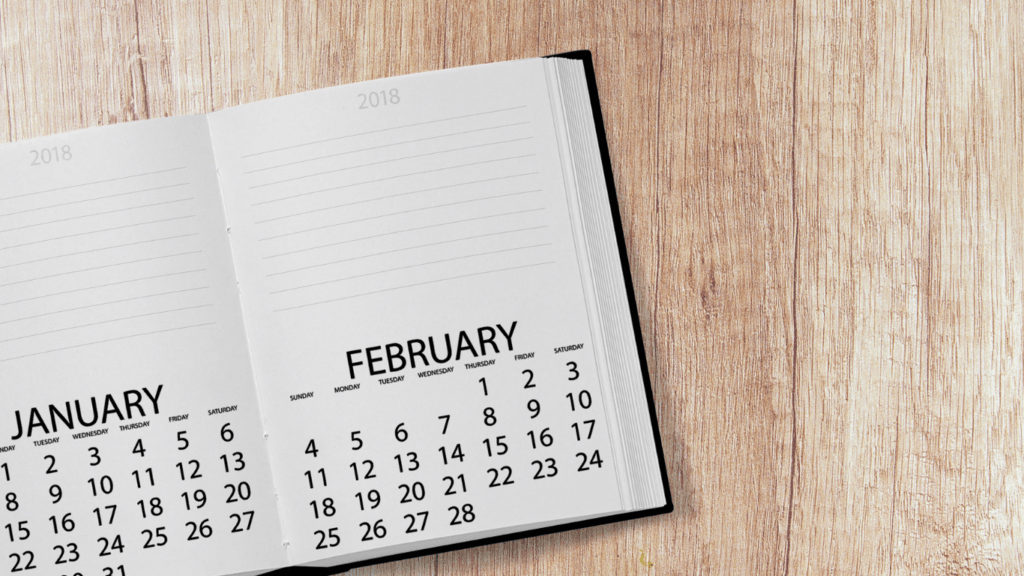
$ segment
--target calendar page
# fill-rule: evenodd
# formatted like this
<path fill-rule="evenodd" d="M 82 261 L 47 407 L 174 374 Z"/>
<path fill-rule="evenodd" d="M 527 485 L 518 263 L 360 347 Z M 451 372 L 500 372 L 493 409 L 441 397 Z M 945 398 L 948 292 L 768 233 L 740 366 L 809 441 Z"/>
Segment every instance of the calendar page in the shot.
<path fill-rule="evenodd" d="M 611 514 L 623 510 L 609 429 L 608 405 L 599 385 L 594 342 L 542 61 L 531 60 L 394 78 L 310 92 L 214 113 L 210 120 L 264 414 L 290 563 L 327 564 L 374 557 L 559 522 Z"/>
<path fill-rule="evenodd" d="M 91 576 L 216 575 L 269 569 L 285 565 L 286 558 L 248 350 L 205 117 L 185 117 L 86 130 L 0 146 L 0 390 L 0 573 Z"/>

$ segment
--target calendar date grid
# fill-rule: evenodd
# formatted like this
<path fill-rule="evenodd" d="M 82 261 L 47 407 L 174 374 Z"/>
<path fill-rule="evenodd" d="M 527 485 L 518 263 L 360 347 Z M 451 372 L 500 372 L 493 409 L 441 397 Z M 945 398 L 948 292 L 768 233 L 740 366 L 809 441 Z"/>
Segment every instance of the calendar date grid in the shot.
<path fill-rule="evenodd" d="M 146 572 L 145 565 L 203 545 L 245 535 L 270 518 L 259 512 L 254 496 L 258 489 L 273 493 L 267 476 L 253 473 L 253 443 L 263 444 L 262 436 L 243 440 L 243 435 L 256 436 L 248 427 L 253 415 L 241 415 L 235 406 L 187 416 L 169 417 L 153 415 L 149 420 L 127 426 L 110 425 L 102 434 L 62 434 L 48 443 L 22 441 L 0 456 L 0 563 L 0 573 L 124 576 Z"/>
<path fill-rule="evenodd" d="M 370 424 L 345 426 L 343 418 L 331 433 L 314 433 L 293 444 L 292 450 L 302 464 L 291 472 L 290 485 L 306 494 L 301 500 L 304 510 L 290 526 L 301 531 L 290 545 L 307 559 L 328 557 L 352 551 L 460 534 L 496 527 L 505 521 L 495 502 L 505 500 L 514 501 L 552 482 L 561 482 L 561 491 L 593 474 L 615 474 L 608 462 L 607 436 L 596 378 L 586 373 L 572 353 L 558 357 L 557 370 L 550 369 L 551 362 L 518 362 L 504 365 L 505 370 L 468 371 L 447 375 L 446 386 L 460 394 L 460 406 L 447 409 L 423 408 L 409 414 L 397 415 L 398 408 Z M 294 498 L 284 505 L 294 508 L 300 499 Z"/>

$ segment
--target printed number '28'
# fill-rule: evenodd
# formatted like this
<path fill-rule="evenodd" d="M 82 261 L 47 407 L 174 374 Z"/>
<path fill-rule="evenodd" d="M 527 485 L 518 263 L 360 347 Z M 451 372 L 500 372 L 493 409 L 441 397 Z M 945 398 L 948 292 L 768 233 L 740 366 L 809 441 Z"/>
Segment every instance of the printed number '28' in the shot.
<path fill-rule="evenodd" d="M 357 95 L 360 99 L 360 104 L 359 109 L 375 108 L 379 106 L 394 105 L 400 103 L 400 98 L 398 88 L 393 88 L 387 91 L 383 90 Z"/>

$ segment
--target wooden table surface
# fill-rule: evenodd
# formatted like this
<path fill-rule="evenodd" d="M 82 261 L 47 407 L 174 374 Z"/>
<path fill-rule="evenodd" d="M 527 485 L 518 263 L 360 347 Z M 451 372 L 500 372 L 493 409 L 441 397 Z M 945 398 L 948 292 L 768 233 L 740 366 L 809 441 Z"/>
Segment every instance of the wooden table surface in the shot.
<path fill-rule="evenodd" d="M 208 111 L 269 97 L 365 79 L 581 49 L 592 49 L 677 511 L 670 515 L 360 569 L 358 574 L 910 574 L 975 575 L 1022 574 L 1024 562 L 1024 2 L 859 0 L 612 2 L 497 0 L 472 3 L 416 1 L 271 2 L 255 5 L 226 1 L 51 2 L 0 0 L 0 140 L 15 140 L 101 124 Z"/>

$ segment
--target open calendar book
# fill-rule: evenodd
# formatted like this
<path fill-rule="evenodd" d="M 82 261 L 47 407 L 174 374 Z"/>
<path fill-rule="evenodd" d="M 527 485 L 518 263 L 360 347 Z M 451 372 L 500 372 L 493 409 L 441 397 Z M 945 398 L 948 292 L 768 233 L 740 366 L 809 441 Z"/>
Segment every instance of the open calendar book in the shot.
<path fill-rule="evenodd" d="M 344 568 L 672 510 L 589 55 L 585 52 L 391 78 L 292 95 L 197 116 L 134 122 L 0 145 L 0 572 L 91 576 L 218 575 L 265 572 L 289 567 Z"/>

